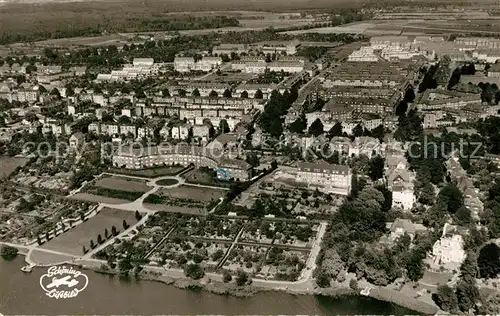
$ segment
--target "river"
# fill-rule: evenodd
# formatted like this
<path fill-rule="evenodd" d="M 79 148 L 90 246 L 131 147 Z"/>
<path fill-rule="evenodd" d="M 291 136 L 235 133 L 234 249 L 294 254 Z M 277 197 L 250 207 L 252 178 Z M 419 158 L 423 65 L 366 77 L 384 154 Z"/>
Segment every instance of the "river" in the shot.
<path fill-rule="evenodd" d="M 364 297 L 351 297 L 333 298 L 320 296 L 294 295 L 278 292 L 265 292 L 246 298 L 215 295 L 204 291 L 194 291 L 184 290 L 157 282 L 141 281 L 122 282 L 118 277 L 112 277 L 85 270 L 89 280 L 88 287 L 75 298 L 57 300 L 46 296 L 39 284 L 40 277 L 46 272 L 47 268 L 35 268 L 31 274 L 21 273 L 20 268 L 24 263 L 23 258 L 19 257 L 12 261 L 6 261 L 0 258 L 0 314 L 43 314 L 47 315 L 64 314 L 76 315 L 91 314 L 140 314 L 144 315 L 163 314 L 227 314 L 231 315 L 242 314 L 314 314 L 318 315 L 359 314 L 378 314 L 393 315 L 416 314 L 410 310 L 388 303 Z"/>

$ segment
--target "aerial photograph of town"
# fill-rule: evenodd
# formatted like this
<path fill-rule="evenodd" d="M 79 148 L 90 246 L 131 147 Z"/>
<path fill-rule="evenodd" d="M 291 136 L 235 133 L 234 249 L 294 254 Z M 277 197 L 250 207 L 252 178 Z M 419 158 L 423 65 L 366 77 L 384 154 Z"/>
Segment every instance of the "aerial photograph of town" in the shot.
<path fill-rule="evenodd" d="M 500 315 L 500 0 L 316 0 L 233 0 L 0 0 L 0 315 Z"/>

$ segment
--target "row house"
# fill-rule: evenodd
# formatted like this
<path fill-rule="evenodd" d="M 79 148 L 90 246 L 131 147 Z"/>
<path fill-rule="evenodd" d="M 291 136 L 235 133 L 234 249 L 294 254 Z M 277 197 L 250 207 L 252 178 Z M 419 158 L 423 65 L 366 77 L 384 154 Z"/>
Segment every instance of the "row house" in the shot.
<path fill-rule="evenodd" d="M 174 69 L 179 72 L 202 71 L 207 72 L 211 71 L 216 68 L 222 64 L 222 57 L 214 57 L 204 56 L 201 60 L 197 60 L 192 57 L 175 57 L 174 62 Z"/>

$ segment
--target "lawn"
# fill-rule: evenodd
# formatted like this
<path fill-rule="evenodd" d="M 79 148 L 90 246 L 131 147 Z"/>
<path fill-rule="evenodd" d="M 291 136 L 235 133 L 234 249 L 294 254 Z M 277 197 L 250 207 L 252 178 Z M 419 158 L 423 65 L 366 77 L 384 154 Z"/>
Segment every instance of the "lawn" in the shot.
<path fill-rule="evenodd" d="M 141 177 L 152 178 L 164 176 L 176 175 L 186 168 L 182 166 L 162 166 L 160 167 L 151 168 L 145 169 L 136 170 L 117 168 L 110 168 L 109 171 L 111 173 L 121 174 Z"/>
<path fill-rule="evenodd" d="M 90 187 L 85 190 L 86 193 L 89 193 L 95 195 L 101 196 L 118 199 L 129 201 L 134 201 L 139 198 L 145 193 L 141 191 L 137 192 L 138 191 L 125 191 L 114 189 L 105 188 L 99 187 Z"/>
<path fill-rule="evenodd" d="M 148 191 L 152 188 L 146 185 L 146 180 L 135 179 L 131 178 L 123 177 L 111 176 L 113 177 L 107 177 L 99 179 L 95 184 L 95 187 L 114 190 L 118 190 L 130 192 L 139 192 L 143 193 Z"/>
<path fill-rule="evenodd" d="M 122 223 L 124 219 L 130 226 L 137 222 L 134 212 L 105 208 L 96 215 L 86 221 L 42 245 L 41 248 L 62 252 L 79 256 L 83 255 L 82 248 L 84 245 L 88 250 L 90 247 L 90 240 L 93 239 L 94 243 L 97 244 L 97 237 L 99 233 L 105 240 L 105 229 L 111 232 L 112 225 L 116 227 L 117 231 L 122 231 L 123 229 Z"/>
<path fill-rule="evenodd" d="M 218 200 L 220 197 L 224 197 L 227 193 L 226 189 L 200 187 L 185 185 L 181 186 L 167 189 L 167 188 L 159 190 L 157 193 L 159 195 L 168 197 L 174 199 L 187 199 L 200 201 L 205 202 L 209 202 L 214 200 Z"/>
<path fill-rule="evenodd" d="M 69 198 L 73 199 L 88 202 L 100 203 L 115 204 L 123 204 L 131 202 L 128 200 L 103 196 L 87 193 L 78 193 Z"/>

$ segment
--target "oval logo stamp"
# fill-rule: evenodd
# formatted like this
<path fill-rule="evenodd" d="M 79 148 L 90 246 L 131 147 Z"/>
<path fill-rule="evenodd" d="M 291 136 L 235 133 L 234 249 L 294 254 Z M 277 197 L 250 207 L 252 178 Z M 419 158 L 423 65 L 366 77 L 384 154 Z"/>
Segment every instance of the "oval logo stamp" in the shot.
<path fill-rule="evenodd" d="M 61 266 L 52 266 L 48 268 L 46 273 L 40 277 L 40 285 L 49 297 L 57 299 L 66 299 L 75 297 L 87 287 L 88 283 L 88 277 L 83 273 L 71 267 Z"/>

